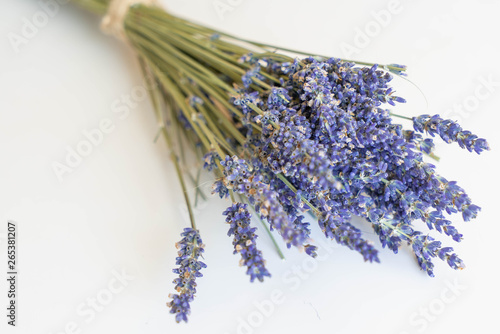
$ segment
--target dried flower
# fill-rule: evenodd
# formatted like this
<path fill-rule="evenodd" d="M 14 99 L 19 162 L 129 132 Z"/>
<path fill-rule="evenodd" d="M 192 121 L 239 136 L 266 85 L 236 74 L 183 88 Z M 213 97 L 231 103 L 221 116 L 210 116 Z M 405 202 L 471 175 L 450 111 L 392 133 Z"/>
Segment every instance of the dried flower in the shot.
<path fill-rule="evenodd" d="M 442 119 L 439 115 L 429 116 L 431 115 L 422 115 L 417 117 L 413 117 L 413 124 L 415 131 L 423 133 L 425 132 L 433 136 L 437 133 L 446 143 L 457 142 L 461 148 L 465 148 L 470 152 L 474 151 L 478 154 L 485 150 L 490 150 L 489 146 L 485 139 L 480 138 L 468 131 L 463 130 L 459 124 L 451 120 Z"/>
<path fill-rule="evenodd" d="M 204 276 L 200 272 L 201 268 L 206 268 L 206 264 L 198 260 L 204 251 L 204 246 L 198 231 L 191 228 L 185 228 L 181 235 L 183 238 L 175 245 L 179 249 L 176 264 L 180 266 L 172 271 L 180 276 L 173 281 L 175 285 L 175 290 L 179 293 L 169 295 L 173 299 L 166 305 L 171 308 L 170 312 L 176 315 L 176 322 L 184 321 L 187 322 L 187 317 L 190 313 L 190 303 L 194 298 L 196 291 L 196 278 Z"/>
<path fill-rule="evenodd" d="M 239 253 L 241 254 L 242 264 L 248 268 L 247 273 L 250 277 L 250 281 L 253 282 L 255 278 L 262 282 L 265 276 L 270 277 L 270 274 L 265 267 L 265 262 L 262 256 L 262 252 L 256 248 L 256 241 L 257 237 L 255 228 L 250 227 L 251 216 L 247 208 L 247 204 L 236 203 L 225 210 L 222 214 L 226 216 L 226 221 L 230 226 L 228 233 L 229 236 L 234 236 L 233 242 L 234 248 L 234 254 Z"/>

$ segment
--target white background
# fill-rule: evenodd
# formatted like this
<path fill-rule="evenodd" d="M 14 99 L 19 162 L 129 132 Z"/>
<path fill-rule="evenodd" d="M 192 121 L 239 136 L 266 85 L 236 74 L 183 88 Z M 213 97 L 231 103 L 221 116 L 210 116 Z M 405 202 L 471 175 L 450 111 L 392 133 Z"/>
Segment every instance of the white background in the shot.
<path fill-rule="evenodd" d="M 99 18 L 67 3 L 16 51 L 8 37 L 22 32 L 24 23 L 42 10 L 37 1 L 0 1 L 0 236 L 1 262 L 6 261 L 6 227 L 8 218 L 18 222 L 19 237 L 18 326 L 14 329 L 6 325 L 6 279 L 0 279 L 1 332 L 39 334 L 60 333 L 316 333 L 438 333 L 495 332 L 499 309 L 498 268 L 499 242 L 498 195 L 500 74 L 499 61 L 500 1 L 402 1 L 383 28 L 372 13 L 388 9 L 388 1 L 209 0 L 163 1 L 172 12 L 243 37 L 316 53 L 345 57 L 341 44 L 358 48 L 351 58 L 382 63 L 401 63 L 409 66 L 409 79 L 422 90 L 398 78 L 392 83 L 408 103 L 396 109 L 406 116 L 441 113 L 461 121 L 463 126 L 489 141 L 492 150 L 480 156 L 437 141 L 438 171 L 450 180 L 456 180 L 483 209 L 477 220 L 465 224 L 458 215 L 452 218 L 466 239 L 458 245 L 444 235 L 437 235 L 446 245 L 453 245 L 468 267 L 457 273 L 436 259 L 435 279 L 421 272 L 409 251 L 403 248 L 397 256 L 386 250 L 380 252 L 382 264 L 365 264 L 359 255 L 345 248 L 335 247 L 329 253 L 322 249 L 323 261 L 313 263 L 294 249 L 284 251 L 288 260 L 281 262 L 264 232 L 258 241 L 273 277 L 262 284 L 250 282 L 233 251 L 221 213 L 229 203 L 213 197 L 196 210 L 196 219 L 206 245 L 204 277 L 198 280 L 198 290 L 189 323 L 177 325 L 165 304 L 173 288 L 176 247 L 181 230 L 188 225 L 178 182 L 163 142 L 153 143 L 157 128 L 148 100 L 139 103 L 123 120 L 111 107 L 142 82 L 133 55 L 122 44 L 98 31 Z M 51 166 L 55 161 L 64 162 L 68 146 L 74 149 L 85 138 L 82 132 L 96 129 L 104 118 L 112 120 L 114 127 L 83 161 L 59 182 Z M 120 288 L 113 275 L 118 270 L 134 277 L 117 293 L 109 292 L 108 284 Z M 267 305 L 274 289 L 282 294 L 282 303 L 272 305 L 270 313 L 259 311 L 255 303 Z M 111 297 L 99 312 L 90 310 L 89 299 Z M 367 28 L 372 36 L 363 46 L 355 37 Z M 358 223 L 369 239 L 377 241 L 367 224 Z M 305 267 L 307 275 L 297 276 L 291 269 Z M 215 5 L 223 3 L 230 9 L 218 14 Z M 322 239 L 314 223 L 314 239 Z M 483 81 L 494 81 L 489 91 Z"/>

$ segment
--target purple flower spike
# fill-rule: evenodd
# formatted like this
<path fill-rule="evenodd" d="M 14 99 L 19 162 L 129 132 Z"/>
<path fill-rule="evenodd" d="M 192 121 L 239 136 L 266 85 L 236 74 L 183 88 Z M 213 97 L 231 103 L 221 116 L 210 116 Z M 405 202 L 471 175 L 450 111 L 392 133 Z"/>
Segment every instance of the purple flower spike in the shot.
<path fill-rule="evenodd" d="M 172 301 L 168 302 L 167 306 L 171 308 L 170 313 L 175 314 L 177 322 L 183 321 L 188 322 L 187 316 L 190 314 L 190 303 L 194 298 L 196 291 L 196 285 L 195 278 L 204 276 L 200 272 L 201 268 L 206 268 L 206 265 L 198 259 L 204 251 L 204 246 L 198 231 L 191 228 L 185 228 L 181 235 L 183 238 L 175 245 L 179 249 L 176 264 L 180 266 L 172 271 L 180 276 L 173 281 L 176 290 L 179 294 L 171 294 Z"/>
<path fill-rule="evenodd" d="M 241 264 L 247 267 L 247 273 L 250 277 L 250 281 L 253 282 L 256 278 L 262 282 L 265 276 L 271 276 L 267 269 L 265 267 L 265 262 L 262 256 L 262 252 L 256 248 L 256 243 L 257 235 L 255 234 L 256 228 L 250 227 L 251 216 L 247 208 L 247 204 L 235 203 L 224 211 L 223 215 L 226 215 L 226 221 L 230 226 L 228 233 L 229 236 L 234 236 L 233 242 L 234 248 L 234 254 L 239 253 L 241 254 Z"/>

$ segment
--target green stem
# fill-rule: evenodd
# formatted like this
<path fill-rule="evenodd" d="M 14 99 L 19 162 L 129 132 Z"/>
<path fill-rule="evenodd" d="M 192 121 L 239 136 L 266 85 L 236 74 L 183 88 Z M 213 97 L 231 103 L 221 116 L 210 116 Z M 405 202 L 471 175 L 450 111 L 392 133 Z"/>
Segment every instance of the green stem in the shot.
<path fill-rule="evenodd" d="M 192 228 L 196 230 L 196 226 L 192 209 L 189 197 L 182 172 L 179 165 L 177 157 L 172 149 L 172 145 L 171 140 L 165 127 L 163 127 L 162 132 L 171 151 L 170 154 L 171 159 L 174 163 L 177 175 L 178 175 L 181 186 L 185 201 L 186 201 L 187 207 Z"/>
<path fill-rule="evenodd" d="M 413 119 L 409 117 L 397 114 L 390 112 L 390 115 L 395 117 L 411 121 L 413 121 Z"/>

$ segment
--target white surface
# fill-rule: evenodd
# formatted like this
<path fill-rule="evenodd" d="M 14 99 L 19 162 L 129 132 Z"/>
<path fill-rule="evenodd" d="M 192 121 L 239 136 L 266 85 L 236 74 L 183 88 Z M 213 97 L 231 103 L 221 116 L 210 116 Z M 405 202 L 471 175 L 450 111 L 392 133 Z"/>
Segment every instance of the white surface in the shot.
<path fill-rule="evenodd" d="M 15 333 L 283 333 L 440 333 L 495 332 L 499 309 L 498 268 L 498 196 L 500 73 L 498 40 L 500 3 L 496 1 L 402 1 L 400 12 L 352 58 L 383 63 L 395 62 L 409 65 L 409 78 L 423 90 L 430 107 L 416 88 L 401 79 L 393 82 L 399 93 L 410 101 L 398 111 L 410 116 L 425 113 L 444 113 L 454 119 L 462 118 L 462 126 L 488 139 L 493 150 L 478 156 L 437 141 L 441 175 L 459 182 L 483 209 L 478 219 L 464 224 L 458 216 L 452 219 L 466 238 L 460 245 L 439 234 L 439 239 L 454 247 L 467 264 L 467 269 L 457 273 L 438 260 L 433 280 L 420 271 L 408 250 L 396 255 L 381 249 L 381 264 L 364 264 L 358 254 L 337 246 L 314 265 L 293 249 L 286 251 L 287 261 L 280 261 L 264 233 L 258 240 L 274 277 L 263 284 L 251 284 L 233 253 L 221 212 L 229 203 L 213 198 L 197 211 L 197 221 L 205 243 L 207 268 L 199 282 L 189 324 L 176 325 L 165 304 L 173 287 L 176 250 L 174 245 L 182 228 L 188 224 L 174 171 L 163 143 L 153 144 L 156 124 L 148 101 L 140 102 L 123 120 L 111 107 L 142 81 L 133 58 L 120 43 L 99 33 L 98 18 L 67 4 L 16 53 L 9 42 L 9 33 L 21 33 L 24 18 L 30 19 L 42 9 L 36 1 L 0 1 L 0 153 L 0 233 L 5 233 L 7 218 L 19 224 L 19 312 L 17 329 L 8 327 L 2 310 L 0 332 Z M 207 0 L 163 1 L 174 13 L 248 38 L 322 54 L 344 56 L 339 46 L 343 43 L 354 45 L 356 31 L 376 22 L 371 12 L 389 8 L 387 1 L 319 1 Z M 95 129 L 104 118 L 112 120 L 115 129 L 60 183 L 52 170 L 52 162 L 65 160 L 67 146 L 74 148 L 85 138 L 81 131 Z M 449 109 L 466 101 L 471 102 L 476 90 L 489 75 L 498 84 L 464 117 Z M 240 319 L 260 321 L 255 304 L 270 299 L 276 289 L 283 300 L 256 328 L 241 328 Z M 114 272 L 124 270 L 135 278 L 114 295 L 105 289 L 121 287 L 114 279 Z M 93 318 L 87 301 L 97 296 L 113 298 Z M 213 5 L 223 2 L 232 8 L 219 17 Z M 6 281 L 0 279 L 0 305 L 6 304 Z M 313 271 L 302 278 L 291 271 L 295 265 Z M 1 261 L 5 261 L 5 234 L 0 237 Z M 454 281 L 461 287 L 457 290 L 449 290 Z M 422 313 L 430 309 L 429 321 Z M 315 239 L 322 239 L 316 228 Z"/>

